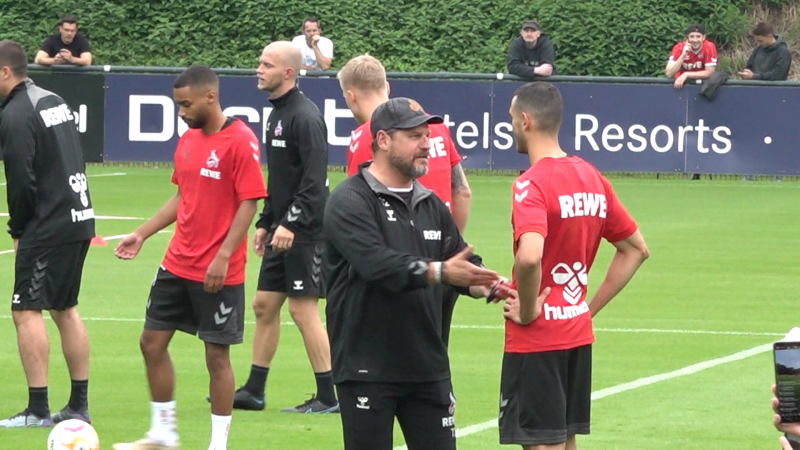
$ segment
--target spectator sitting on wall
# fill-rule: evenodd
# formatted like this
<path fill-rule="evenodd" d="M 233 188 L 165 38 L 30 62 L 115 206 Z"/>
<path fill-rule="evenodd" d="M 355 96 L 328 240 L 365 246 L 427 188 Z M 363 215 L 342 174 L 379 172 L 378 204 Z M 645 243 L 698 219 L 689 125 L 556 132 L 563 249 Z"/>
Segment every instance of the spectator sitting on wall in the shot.
<path fill-rule="evenodd" d="M 785 42 L 780 36 L 774 34 L 772 26 L 767 23 L 761 22 L 756 25 L 752 31 L 752 34 L 757 44 L 750 56 L 746 65 L 746 69 L 738 73 L 742 79 L 767 80 L 776 81 L 783 80 L 787 80 L 791 62 L 791 54 Z"/>
<path fill-rule="evenodd" d="M 541 30 L 537 22 L 527 19 L 522 25 L 520 35 L 512 41 L 508 49 L 507 60 L 507 69 L 509 73 L 527 79 L 533 79 L 537 76 L 550 76 L 557 73 L 554 65 L 555 57 L 555 51 L 552 42 Z"/>
<path fill-rule="evenodd" d="M 331 65 L 333 57 L 334 46 L 331 40 L 321 35 L 322 30 L 319 19 L 315 17 L 307 17 L 302 24 L 303 34 L 297 36 L 292 40 L 292 44 L 300 50 L 302 57 L 302 64 L 301 68 L 308 71 L 321 71 L 328 70 Z"/>
<path fill-rule="evenodd" d="M 65 15 L 60 20 L 57 33 L 48 36 L 37 53 L 34 60 L 36 64 L 46 65 L 69 64 L 84 66 L 92 65 L 92 55 L 90 51 L 89 40 L 82 34 L 78 33 L 77 19 L 71 15 Z"/>
<path fill-rule="evenodd" d="M 675 89 L 681 89 L 688 78 L 699 79 L 707 79 L 715 70 L 717 62 L 717 50 L 713 42 L 707 40 L 703 26 L 699 24 L 691 24 L 686 31 L 686 40 L 675 44 L 671 53 L 665 69 L 666 77 L 675 78 L 674 85 Z"/>

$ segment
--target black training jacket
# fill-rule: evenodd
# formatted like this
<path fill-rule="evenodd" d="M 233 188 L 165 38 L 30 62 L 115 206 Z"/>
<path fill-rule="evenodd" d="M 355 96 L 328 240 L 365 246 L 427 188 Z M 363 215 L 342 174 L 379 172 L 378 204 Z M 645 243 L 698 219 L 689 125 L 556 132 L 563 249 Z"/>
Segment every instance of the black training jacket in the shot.
<path fill-rule="evenodd" d="M 76 116 L 62 98 L 52 92 L 40 88 L 29 78 L 15 87 L 0 106 L 0 147 L 2 151 L 7 187 L 7 196 L 9 217 L 8 230 L 12 237 L 20 239 L 20 249 L 35 247 L 59 245 L 93 238 L 95 231 L 94 214 L 89 193 L 82 150 L 76 125 Z"/>
<path fill-rule="evenodd" d="M 381 184 L 366 169 L 368 162 L 362 165 L 358 173 L 342 182 L 333 190 L 325 210 L 325 247 L 323 268 L 327 283 L 326 315 L 331 347 L 333 378 L 336 384 L 347 380 L 371 382 L 428 382 L 450 379 L 448 354 L 441 337 L 442 323 L 442 285 L 429 285 L 427 281 L 428 262 L 447 260 L 466 246 L 447 208 L 441 200 L 415 180 L 410 209 L 404 200 Z M 471 263 L 481 265 L 480 257 L 472 254 Z M 456 288 L 461 294 L 468 294 L 468 288 Z"/>
<path fill-rule="evenodd" d="M 327 184 L 327 129 L 322 115 L 317 106 L 295 87 L 286 94 L 270 101 L 275 106 L 268 119 L 266 144 L 268 171 L 268 196 L 256 227 L 272 231 L 280 225 L 295 233 L 294 242 L 303 243 L 322 242 L 322 223 L 325 205 L 329 192 Z"/>

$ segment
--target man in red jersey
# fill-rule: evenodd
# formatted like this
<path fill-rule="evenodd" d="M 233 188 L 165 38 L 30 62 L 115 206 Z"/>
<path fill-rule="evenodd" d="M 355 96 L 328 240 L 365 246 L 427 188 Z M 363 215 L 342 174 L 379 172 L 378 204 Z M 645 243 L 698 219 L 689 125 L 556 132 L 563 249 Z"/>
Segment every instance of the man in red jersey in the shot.
<path fill-rule="evenodd" d="M 174 82 L 174 100 L 179 108 L 179 115 L 190 128 L 180 137 L 175 154 L 172 181 L 179 189 L 151 219 L 123 239 L 115 249 L 116 257 L 132 260 L 139 252 L 145 240 L 160 230 L 177 221 L 175 232 L 151 288 L 140 346 L 144 357 L 151 394 L 152 426 L 145 439 L 129 444 L 115 444 L 114 450 L 178 449 L 174 395 L 175 375 L 167 347 L 176 330 L 197 335 L 205 344 L 206 362 L 210 377 L 212 435 L 209 450 L 226 450 L 234 393 L 234 375 L 230 364 L 229 345 L 242 343 L 244 324 L 244 289 L 247 231 L 256 212 L 258 200 L 267 196 L 259 162 L 260 149 L 257 137 L 241 120 L 224 117 L 218 99 L 219 79 L 207 66 L 195 65 L 185 70 Z"/>
<path fill-rule="evenodd" d="M 675 77 L 674 85 L 675 89 L 681 89 L 688 78 L 699 79 L 708 79 L 715 70 L 717 63 L 717 51 L 714 43 L 706 39 L 704 28 L 699 24 L 691 24 L 686 31 L 686 40 L 675 44 L 672 50 L 665 69 L 665 75 L 670 78 Z"/>
<path fill-rule="evenodd" d="M 372 136 L 370 132 L 370 117 L 376 108 L 389 100 L 389 86 L 386 78 L 385 69 L 381 62 L 367 53 L 351 59 L 337 74 L 346 102 L 360 126 L 352 132 L 347 157 L 347 172 L 349 177 L 357 173 L 360 165 L 372 159 Z M 417 179 L 423 186 L 433 191 L 435 195 L 441 199 L 450 210 L 460 234 L 464 234 L 469 215 L 471 203 L 471 191 L 460 162 L 461 158 L 456 149 L 447 126 L 443 124 L 429 124 L 430 134 L 429 141 L 430 145 L 427 174 Z M 452 314 L 459 294 L 452 289 L 444 288 L 442 339 L 448 344 Z"/>
<path fill-rule="evenodd" d="M 590 421 L 592 317 L 623 288 L 648 256 L 648 250 L 636 224 L 616 197 L 608 181 L 591 165 L 578 157 L 568 156 L 559 146 L 558 135 L 563 113 L 562 99 L 554 85 L 543 82 L 525 84 L 516 91 L 511 103 L 510 114 L 518 152 L 528 155 L 531 167 L 516 179 L 512 187 L 512 215 L 514 264 L 511 288 L 517 290 L 504 302 L 505 344 L 502 370 L 499 427 L 501 444 L 518 444 L 527 450 L 576 449 L 575 434 L 588 434 Z M 585 303 L 589 275 L 601 238 L 611 242 L 617 250 L 606 275 L 590 303 Z"/>

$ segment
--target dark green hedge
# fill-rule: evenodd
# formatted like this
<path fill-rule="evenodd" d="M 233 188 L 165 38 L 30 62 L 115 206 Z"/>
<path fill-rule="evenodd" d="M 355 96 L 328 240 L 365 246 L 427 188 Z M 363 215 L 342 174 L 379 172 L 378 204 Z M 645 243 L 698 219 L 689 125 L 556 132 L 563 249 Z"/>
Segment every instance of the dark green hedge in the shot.
<path fill-rule="evenodd" d="M 18 41 L 30 52 L 30 59 L 47 34 L 53 32 L 61 13 L 77 15 L 81 31 L 89 36 L 97 64 L 156 66 L 183 66 L 197 62 L 219 67 L 252 68 L 263 46 L 272 40 L 289 39 L 299 33 L 301 20 L 309 14 L 322 17 L 324 34 L 335 42 L 334 70 L 352 56 L 366 51 L 382 59 L 389 71 L 442 71 L 491 72 L 505 71 L 505 54 L 509 42 L 517 35 L 520 22 L 528 17 L 537 19 L 556 46 L 560 74 L 637 76 L 660 75 L 672 45 L 683 36 L 683 30 L 693 21 L 701 21 L 714 41 L 723 45 L 747 31 L 747 19 L 743 12 L 748 0 L 396 0 L 329 1 L 259 0 L 145 0 L 133 1 L 85 0 L 81 2 L 58 0 L 0 0 L 0 37 Z M 765 0 L 774 5 L 782 0 Z"/>

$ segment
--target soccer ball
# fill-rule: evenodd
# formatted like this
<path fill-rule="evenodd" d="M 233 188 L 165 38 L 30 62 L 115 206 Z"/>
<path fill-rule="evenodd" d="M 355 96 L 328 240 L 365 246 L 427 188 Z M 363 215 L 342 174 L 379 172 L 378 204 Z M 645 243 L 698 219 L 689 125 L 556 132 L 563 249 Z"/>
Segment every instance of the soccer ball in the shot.
<path fill-rule="evenodd" d="M 99 450 L 99 439 L 97 434 L 93 427 L 89 424 L 80 420 L 75 419 L 71 419 L 59 423 L 54 427 L 48 437 L 47 450 Z"/>

